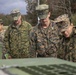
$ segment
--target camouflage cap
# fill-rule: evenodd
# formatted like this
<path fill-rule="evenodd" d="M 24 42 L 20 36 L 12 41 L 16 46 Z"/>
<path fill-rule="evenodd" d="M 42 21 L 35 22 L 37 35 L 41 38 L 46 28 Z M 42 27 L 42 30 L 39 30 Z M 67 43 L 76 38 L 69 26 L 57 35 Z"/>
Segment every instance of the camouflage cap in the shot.
<path fill-rule="evenodd" d="M 61 15 L 54 20 L 55 23 L 57 23 L 59 28 L 60 28 L 61 32 L 66 30 L 70 24 L 70 20 L 69 19 L 68 14 L 64 14 L 62 15 Z"/>
<path fill-rule="evenodd" d="M 3 23 L 3 21 L 4 20 L 0 19 L 0 23 Z"/>
<path fill-rule="evenodd" d="M 60 24 L 60 31 L 62 32 L 66 30 L 70 25 L 70 22 L 66 21 L 62 21 Z"/>
<path fill-rule="evenodd" d="M 20 9 L 13 9 L 11 12 L 11 14 L 13 18 L 13 20 L 18 20 L 18 19 L 21 14 L 19 10 Z"/>
<path fill-rule="evenodd" d="M 49 6 L 46 4 L 40 4 L 42 5 L 38 5 L 36 8 L 37 13 L 40 19 L 45 19 L 47 17 L 49 10 Z"/>
<path fill-rule="evenodd" d="M 59 16 L 53 21 L 57 23 L 58 22 L 65 21 L 69 21 L 69 19 L 68 14 L 64 14 Z"/>

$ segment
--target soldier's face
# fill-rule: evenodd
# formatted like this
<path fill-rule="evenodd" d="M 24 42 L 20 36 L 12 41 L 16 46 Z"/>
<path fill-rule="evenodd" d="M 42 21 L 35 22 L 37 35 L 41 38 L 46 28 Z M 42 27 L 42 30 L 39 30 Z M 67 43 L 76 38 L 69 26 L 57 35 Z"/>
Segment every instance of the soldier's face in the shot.
<path fill-rule="evenodd" d="M 20 25 L 21 23 L 21 16 L 19 16 L 18 20 L 17 20 L 13 22 L 17 25 Z"/>
<path fill-rule="evenodd" d="M 42 24 L 43 25 L 47 25 L 49 20 L 50 15 L 50 11 L 45 19 L 41 19 L 40 21 Z"/>
<path fill-rule="evenodd" d="M 0 30 L 2 30 L 3 25 L 4 24 L 0 23 Z"/>
<path fill-rule="evenodd" d="M 73 26 L 69 26 L 66 30 L 61 33 L 67 38 L 69 38 L 72 32 Z"/>

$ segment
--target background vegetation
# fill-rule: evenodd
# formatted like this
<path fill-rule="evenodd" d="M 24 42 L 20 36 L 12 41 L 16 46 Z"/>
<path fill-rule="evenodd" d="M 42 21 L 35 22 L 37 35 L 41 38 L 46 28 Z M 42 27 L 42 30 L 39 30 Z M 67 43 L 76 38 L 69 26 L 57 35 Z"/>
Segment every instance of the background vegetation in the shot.
<path fill-rule="evenodd" d="M 76 25 L 76 0 L 39 0 L 39 4 L 41 4 L 45 3 L 49 5 L 51 13 L 51 15 L 50 19 L 54 19 L 60 15 L 63 14 L 68 13 L 70 18 L 71 18 L 72 22 Z M 27 21 L 33 25 L 31 26 L 35 26 L 37 24 L 38 20 L 37 14 L 35 10 L 35 9 L 38 4 L 38 0 L 25 0 L 25 1 L 27 4 L 27 14 L 26 15 L 22 15 L 23 19 Z M 0 13 L 0 18 L 2 18 L 4 22 L 4 25 L 7 26 L 12 22 L 12 19 L 10 15 L 8 14 L 6 15 L 2 13 Z"/>

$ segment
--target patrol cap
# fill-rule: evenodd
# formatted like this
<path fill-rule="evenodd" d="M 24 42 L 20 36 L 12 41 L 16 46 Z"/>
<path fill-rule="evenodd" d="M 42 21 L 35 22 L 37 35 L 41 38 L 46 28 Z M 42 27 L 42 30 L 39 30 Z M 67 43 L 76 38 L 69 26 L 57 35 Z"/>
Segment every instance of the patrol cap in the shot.
<path fill-rule="evenodd" d="M 36 8 L 37 13 L 39 18 L 41 19 L 45 19 L 47 16 L 49 12 L 49 6 L 46 4 L 40 4 L 42 5 L 38 5 Z"/>
<path fill-rule="evenodd" d="M 65 21 L 69 21 L 69 19 L 68 14 L 64 14 L 59 16 L 53 21 L 57 23 L 58 22 Z"/>
<path fill-rule="evenodd" d="M 60 26 L 60 31 L 63 32 L 70 26 L 70 20 L 69 22 L 67 21 L 61 21 Z"/>
<path fill-rule="evenodd" d="M 1 18 L 0 20 L 0 24 L 3 24 L 3 20 Z"/>
<path fill-rule="evenodd" d="M 18 19 L 21 14 L 19 9 L 13 9 L 11 12 L 11 13 L 13 20 L 18 20 Z"/>
<path fill-rule="evenodd" d="M 59 28 L 60 28 L 61 32 L 65 31 L 68 27 L 70 24 L 70 20 L 68 16 L 68 14 L 65 14 L 61 15 L 54 20 L 55 23 L 57 23 Z"/>

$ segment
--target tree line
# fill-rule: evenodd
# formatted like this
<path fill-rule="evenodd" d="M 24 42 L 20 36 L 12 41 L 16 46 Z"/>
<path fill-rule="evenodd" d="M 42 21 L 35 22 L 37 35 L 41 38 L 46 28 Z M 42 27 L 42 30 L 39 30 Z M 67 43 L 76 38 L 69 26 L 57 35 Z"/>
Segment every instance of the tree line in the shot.
<path fill-rule="evenodd" d="M 38 2 L 38 0 L 25 0 L 25 1 L 27 4 L 27 12 L 28 18 L 31 22 L 31 24 L 36 25 L 37 23 L 37 19 L 38 21 L 37 15 L 35 9 L 38 4 L 42 4 L 44 4 L 44 3 L 49 5 L 51 13 L 51 15 L 50 19 L 54 19 L 60 15 L 64 14 L 68 14 L 70 19 L 71 19 L 71 20 L 76 26 L 76 20 L 75 22 L 76 16 L 76 0 L 39 0 L 39 3 Z"/>
<path fill-rule="evenodd" d="M 39 0 L 39 4 L 43 4 L 44 3 L 49 5 L 51 13 L 51 15 L 50 19 L 54 19 L 60 15 L 63 14 L 68 13 L 66 14 L 70 14 L 68 15 L 72 17 L 71 18 L 74 24 L 76 25 L 76 20 L 75 22 L 76 16 L 75 8 L 74 10 L 72 6 L 73 6 L 73 2 L 75 5 L 76 1 L 76 0 Z M 38 4 L 38 0 L 25 0 L 26 4 L 27 2 L 27 8 L 26 6 L 27 10 L 27 14 L 26 15 L 22 15 L 23 19 L 30 23 L 34 26 L 37 24 L 38 20 L 37 14 L 35 9 Z M 4 22 L 5 27 L 6 26 L 8 25 L 12 22 L 12 18 L 8 13 L 7 15 L 3 14 L 0 14 L 0 18 L 2 18 Z"/>
<path fill-rule="evenodd" d="M 0 13 L 0 17 L 3 21 L 4 26 L 7 26 L 11 24 L 12 20 L 12 18 L 10 14 L 6 14 L 6 15 L 2 13 Z M 29 16 L 25 15 L 22 15 L 22 18 L 27 21 L 30 21 L 26 18 Z"/>

